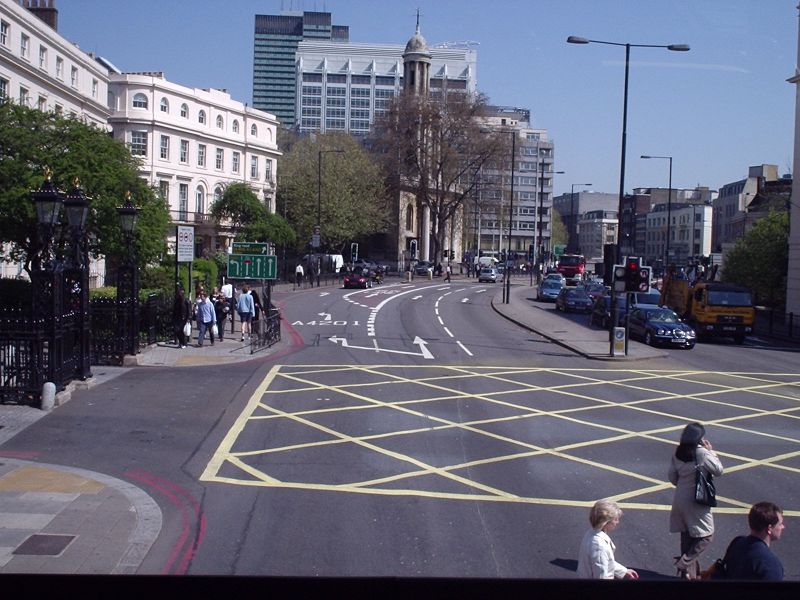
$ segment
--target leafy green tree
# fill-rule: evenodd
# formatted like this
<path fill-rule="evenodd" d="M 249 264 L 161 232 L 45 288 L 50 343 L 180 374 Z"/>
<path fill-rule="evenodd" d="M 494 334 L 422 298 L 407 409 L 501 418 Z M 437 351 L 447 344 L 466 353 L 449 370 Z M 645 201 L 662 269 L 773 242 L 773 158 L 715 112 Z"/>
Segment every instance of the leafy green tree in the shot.
<path fill-rule="evenodd" d="M 271 242 L 277 244 L 289 244 L 295 242 L 295 236 L 294 232 L 283 217 L 270 213 L 254 192 L 246 183 L 233 183 L 226 186 L 221 197 L 211 208 L 211 213 L 219 225 L 225 224 L 229 226 L 233 232 L 235 237 L 241 241 L 252 241 Z"/>
<path fill-rule="evenodd" d="M 785 303 L 788 260 L 789 215 L 787 211 L 771 211 L 767 216 L 759 220 L 734 247 L 725 254 L 722 276 L 723 281 L 745 285 L 753 291 L 756 301 L 772 306 L 781 306 Z"/>
<path fill-rule="evenodd" d="M 566 245 L 569 237 L 566 226 L 564 225 L 563 218 L 559 211 L 553 207 L 551 214 L 551 247 L 555 247 L 557 245 Z"/>
<path fill-rule="evenodd" d="M 10 250 L 1 259 L 19 261 L 29 270 L 36 219 L 34 206 L 30 198 L 30 190 L 37 189 L 43 182 L 46 167 L 52 170 L 53 181 L 60 189 L 70 192 L 75 177 L 92 203 L 87 227 L 95 252 L 112 258 L 121 255 L 124 248 L 123 239 L 116 208 L 124 203 L 125 193 L 130 191 L 132 201 L 140 210 L 135 242 L 139 264 L 144 265 L 158 258 L 165 250 L 165 236 L 169 223 L 168 209 L 153 189 L 138 176 L 138 163 L 123 143 L 110 137 L 106 131 L 85 124 L 80 121 L 6 102 L 0 102 L 0 191 L 0 239 L 9 243 Z"/>
<path fill-rule="evenodd" d="M 339 133 L 328 133 L 302 139 L 293 144 L 279 161 L 278 178 L 278 207 L 282 206 L 302 245 L 309 242 L 320 217 L 322 244 L 330 249 L 343 253 L 346 244 L 361 237 L 385 231 L 388 217 L 383 177 L 380 168 L 352 136 Z"/>

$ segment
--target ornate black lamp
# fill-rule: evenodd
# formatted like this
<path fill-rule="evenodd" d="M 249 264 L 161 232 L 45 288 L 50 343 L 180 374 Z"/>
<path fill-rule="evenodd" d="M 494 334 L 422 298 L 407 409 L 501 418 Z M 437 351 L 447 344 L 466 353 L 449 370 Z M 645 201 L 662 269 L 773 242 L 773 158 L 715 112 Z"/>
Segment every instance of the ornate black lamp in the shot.
<path fill-rule="evenodd" d="M 72 351 L 74 355 L 77 375 L 80 379 L 84 380 L 92 375 L 90 370 L 91 326 L 89 303 L 89 265 L 87 232 L 86 228 L 90 205 L 90 199 L 81 188 L 79 180 L 76 176 L 73 180 L 73 187 L 67 195 L 64 204 L 70 236 L 71 253 L 65 257 L 64 264 L 65 291 L 69 294 L 70 304 L 76 323 L 74 342 L 71 349 L 68 340 L 65 346 L 67 352 Z"/>
<path fill-rule="evenodd" d="M 125 203 L 116 209 L 119 216 L 126 248 L 126 252 L 118 270 L 117 289 L 117 314 L 118 336 L 122 345 L 122 354 L 134 355 L 138 352 L 139 320 L 139 283 L 134 240 L 140 209 L 133 205 L 129 190 L 125 196 Z"/>
<path fill-rule="evenodd" d="M 37 218 L 37 248 L 32 258 L 32 262 L 35 269 L 42 269 L 50 260 L 49 248 L 54 235 L 55 228 L 59 221 L 62 206 L 64 202 L 64 194 L 55 185 L 52 181 L 52 171 L 45 169 L 45 180 L 39 189 L 30 192 L 30 196 L 35 206 Z"/>

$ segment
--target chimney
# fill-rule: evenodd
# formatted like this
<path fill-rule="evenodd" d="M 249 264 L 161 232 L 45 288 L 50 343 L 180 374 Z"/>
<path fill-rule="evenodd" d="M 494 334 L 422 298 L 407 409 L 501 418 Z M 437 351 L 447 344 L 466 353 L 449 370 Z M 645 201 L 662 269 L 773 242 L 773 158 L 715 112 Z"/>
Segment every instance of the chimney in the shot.
<path fill-rule="evenodd" d="M 28 10 L 56 31 L 58 26 L 58 11 L 54 5 L 55 0 L 22 0 L 22 6 Z"/>

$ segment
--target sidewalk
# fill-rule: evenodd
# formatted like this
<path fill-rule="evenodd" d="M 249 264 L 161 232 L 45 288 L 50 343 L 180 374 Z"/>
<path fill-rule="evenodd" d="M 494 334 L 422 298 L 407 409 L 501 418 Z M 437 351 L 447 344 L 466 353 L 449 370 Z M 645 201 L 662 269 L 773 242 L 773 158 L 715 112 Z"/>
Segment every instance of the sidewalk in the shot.
<path fill-rule="evenodd" d="M 63 466 L 36 463 L 4 452 L 0 449 L 0 573 L 118 574 L 136 573 L 148 551 L 160 533 L 162 517 L 159 507 L 151 497 L 134 485 L 99 473 Z M 190 346 L 182 350 L 173 343 L 163 343 L 148 347 L 122 367 L 96 366 L 92 368 L 93 377 L 85 382 L 75 382 L 57 396 L 57 404 L 64 404 L 75 391 L 104 384 L 130 369 L 153 366 L 178 368 L 253 360 L 278 351 L 290 343 L 285 340 L 270 348 L 251 355 L 248 342 L 241 342 L 240 324 L 237 319 L 233 335 L 228 321 L 223 341 L 211 345 L 208 338 L 202 347 Z M 512 282 L 510 304 L 502 304 L 502 287 L 496 287 L 492 304 L 497 313 L 587 358 L 619 360 L 610 358 L 607 332 L 584 327 L 534 301 L 535 291 L 526 280 Z M 0 445 L 48 413 L 31 407 L 0 405 Z M 632 345 L 628 360 L 663 356 L 660 352 L 640 344 Z M 272 289 L 284 297 L 320 289 L 305 286 L 297 290 L 290 284 L 279 284 Z M 453 284 L 473 280 L 462 275 L 453 275 Z M 196 345 L 196 328 L 191 342 Z"/>

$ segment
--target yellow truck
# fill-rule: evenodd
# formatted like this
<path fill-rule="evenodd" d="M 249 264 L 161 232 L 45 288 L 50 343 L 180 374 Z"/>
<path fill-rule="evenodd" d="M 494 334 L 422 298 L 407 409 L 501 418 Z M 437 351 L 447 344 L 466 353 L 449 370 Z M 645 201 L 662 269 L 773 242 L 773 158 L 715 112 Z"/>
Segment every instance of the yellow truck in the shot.
<path fill-rule="evenodd" d="M 704 279 L 692 281 L 672 271 L 665 275 L 661 291 L 661 304 L 672 309 L 688 324 L 696 331 L 698 340 L 720 337 L 732 337 L 737 344 L 743 343 L 746 336 L 754 332 L 755 311 L 750 290 L 743 286 L 713 281 L 717 269 L 713 268 Z"/>

